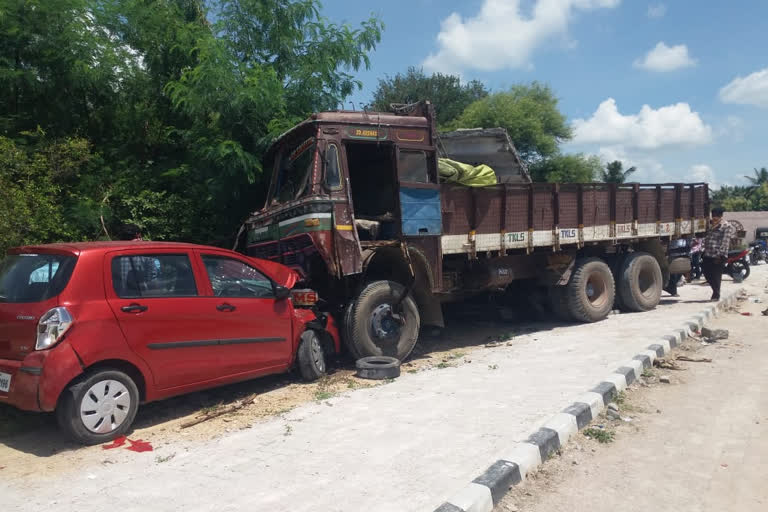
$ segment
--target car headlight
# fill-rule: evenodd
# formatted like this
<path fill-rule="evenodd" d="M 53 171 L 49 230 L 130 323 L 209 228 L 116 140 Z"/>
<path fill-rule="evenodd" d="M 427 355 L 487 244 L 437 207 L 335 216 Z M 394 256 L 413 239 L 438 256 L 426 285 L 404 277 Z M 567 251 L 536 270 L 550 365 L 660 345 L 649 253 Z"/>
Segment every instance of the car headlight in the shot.
<path fill-rule="evenodd" d="M 49 349 L 60 341 L 72 325 L 74 321 L 71 315 L 65 307 L 56 307 L 45 313 L 40 319 L 38 323 L 37 337 L 35 349 L 40 350 Z"/>

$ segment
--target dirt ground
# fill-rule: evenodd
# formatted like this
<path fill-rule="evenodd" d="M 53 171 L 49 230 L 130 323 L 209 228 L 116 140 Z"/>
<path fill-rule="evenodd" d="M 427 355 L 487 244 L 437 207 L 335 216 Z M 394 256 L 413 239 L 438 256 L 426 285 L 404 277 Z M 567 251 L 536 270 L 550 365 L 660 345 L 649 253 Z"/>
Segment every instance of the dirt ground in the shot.
<path fill-rule="evenodd" d="M 189 445 L 250 427 L 255 423 L 287 412 L 300 405 L 314 401 L 323 401 L 340 394 L 371 386 L 386 385 L 387 381 L 378 381 L 356 378 L 353 361 L 341 355 L 326 377 L 314 383 L 305 383 L 294 373 L 267 377 L 190 394 L 140 406 L 129 440 L 141 439 L 156 447 L 181 441 Z M 101 446 L 83 447 L 66 441 L 58 431 L 53 415 L 23 412 L 0 404 L 0 474 L 5 479 L 22 478 L 26 476 L 52 476 L 81 462 L 98 461 L 108 464 L 115 456 L 106 457 Z M 450 326 L 437 337 L 424 332 L 412 355 L 401 367 L 403 373 L 434 371 L 471 362 L 473 351 L 490 350 L 502 344 L 514 343 L 515 333 L 528 333 L 548 329 L 552 325 L 544 322 L 522 323 L 503 322 L 489 314 L 489 308 L 476 304 L 462 306 L 448 315 L 452 320 Z M 181 425 L 207 414 L 244 402 L 245 407 L 187 428 Z"/>
<path fill-rule="evenodd" d="M 764 297 L 761 304 L 744 300 L 713 323 L 712 327 L 729 329 L 729 339 L 706 345 L 699 339 L 688 341 L 664 359 L 680 366 L 679 370 L 653 368 L 616 399 L 621 419 L 608 419 L 604 413 L 524 482 L 513 488 L 496 508 L 495 512 L 544 512 L 567 511 L 611 512 L 628 505 L 630 510 L 747 511 L 768 511 L 768 489 L 764 484 L 768 469 L 768 399 L 764 392 L 768 379 L 765 369 L 768 364 L 768 317 L 760 315 L 767 305 Z M 677 355 L 712 359 L 711 363 L 677 361 Z M 660 377 L 669 377 L 669 383 L 660 383 Z"/>

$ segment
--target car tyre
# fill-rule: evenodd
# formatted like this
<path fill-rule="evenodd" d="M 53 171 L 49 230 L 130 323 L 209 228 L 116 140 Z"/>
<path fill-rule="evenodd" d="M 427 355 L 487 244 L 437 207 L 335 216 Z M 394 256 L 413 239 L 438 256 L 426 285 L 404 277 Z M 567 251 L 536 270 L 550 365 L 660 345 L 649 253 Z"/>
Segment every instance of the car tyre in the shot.
<path fill-rule="evenodd" d="M 373 356 L 360 359 L 356 361 L 357 376 L 361 378 L 377 380 L 392 379 L 400 376 L 400 368 L 401 362 L 397 358 L 382 356 Z"/>
<path fill-rule="evenodd" d="M 58 402 L 55 415 L 60 428 L 70 437 L 81 444 L 92 445 L 108 442 L 128 432 L 131 427 L 136 415 L 140 398 L 138 389 L 133 379 L 121 371 L 109 369 L 102 369 L 90 372 L 64 390 Z"/>
<path fill-rule="evenodd" d="M 327 358 L 325 350 L 318 334 L 313 330 L 307 330 L 302 334 L 300 343 L 297 352 L 298 368 L 303 379 L 307 381 L 314 381 L 327 374 Z"/>

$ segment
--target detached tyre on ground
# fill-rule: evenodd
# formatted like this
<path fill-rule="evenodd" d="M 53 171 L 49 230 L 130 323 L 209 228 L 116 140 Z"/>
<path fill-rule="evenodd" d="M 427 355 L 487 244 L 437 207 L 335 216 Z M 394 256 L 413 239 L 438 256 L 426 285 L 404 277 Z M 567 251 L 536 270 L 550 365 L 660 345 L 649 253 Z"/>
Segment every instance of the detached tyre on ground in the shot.
<path fill-rule="evenodd" d="M 371 379 L 375 380 L 392 379 L 400 376 L 400 362 L 397 358 L 382 356 L 372 356 L 363 358 L 356 361 L 357 376 L 361 378 Z"/>
<path fill-rule="evenodd" d="M 326 374 L 327 370 L 326 354 L 322 343 L 317 333 L 312 330 L 307 330 L 302 334 L 300 343 L 297 352 L 297 365 L 302 378 L 307 381 L 314 381 Z"/>
<path fill-rule="evenodd" d="M 98 444 L 110 441 L 129 431 L 136 414 L 139 402 L 139 393 L 135 382 L 126 374 L 118 370 L 104 369 L 89 373 L 63 391 L 56 409 L 56 418 L 63 431 L 76 441 L 88 445 Z"/>
<path fill-rule="evenodd" d="M 576 261 L 574 269 L 568 284 L 564 287 L 565 301 L 569 315 L 575 320 L 585 322 L 595 322 L 606 318 L 610 312 L 614 302 L 615 289 L 613 276 L 609 267 L 604 261 L 598 258 L 584 258 Z"/>
<path fill-rule="evenodd" d="M 660 302 L 662 290 L 664 286 L 662 271 L 656 259 L 650 254 L 643 252 L 633 252 L 625 257 L 618 273 L 617 290 L 620 299 L 621 309 L 628 311 L 637 312 L 647 311 L 655 308 Z"/>
<path fill-rule="evenodd" d="M 352 355 L 357 359 L 372 356 L 386 356 L 393 357 L 401 361 L 406 359 L 411 352 L 417 340 L 420 326 L 420 318 L 417 305 L 409 293 L 401 302 L 400 300 L 406 288 L 397 282 L 381 280 L 369 283 L 347 309 L 344 316 L 345 323 L 344 330 L 347 345 Z"/>

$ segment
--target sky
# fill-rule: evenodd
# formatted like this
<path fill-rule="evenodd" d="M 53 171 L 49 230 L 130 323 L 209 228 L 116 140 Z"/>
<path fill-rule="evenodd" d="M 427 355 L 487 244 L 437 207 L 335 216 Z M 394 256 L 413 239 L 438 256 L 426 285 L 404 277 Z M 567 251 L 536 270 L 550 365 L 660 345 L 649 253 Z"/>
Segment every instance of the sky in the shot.
<path fill-rule="evenodd" d="M 559 107 L 574 128 L 574 139 L 563 146 L 563 151 L 596 154 L 606 161 L 618 159 L 639 169 L 632 179 L 643 182 L 706 181 L 715 186 L 748 184 L 743 176 L 753 174 L 753 168 L 768 167 L 768 54 L 765 34 L 768 0 L 508 0 L 323 0 L 322 15 L 334 22 L 356 25 L 374 14 L 386 24 L 381 41 L 371 56 L 371 69 L 356 73 L 364 88 L 349 98 L 346 108 L 368 104 L 380 78 L 405 71 L 409 66 L 421 67 L 426 72 L 456 73 L 464 80 L 480 79 L 492 91 L 501 91 L 516 83 L 538 81 L 549 84 L 559 99 Z"/>

